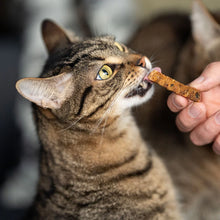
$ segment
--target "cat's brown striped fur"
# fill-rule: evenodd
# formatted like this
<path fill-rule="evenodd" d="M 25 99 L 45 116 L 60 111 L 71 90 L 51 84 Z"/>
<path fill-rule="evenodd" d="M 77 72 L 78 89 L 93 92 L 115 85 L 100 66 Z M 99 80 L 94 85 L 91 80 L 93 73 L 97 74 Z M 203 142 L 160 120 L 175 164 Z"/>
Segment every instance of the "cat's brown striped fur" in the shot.
<path fill-rule="evenodd" d="M 40 173 L 37 196 L 28 219 L 173 219 L 179 219 L 180 215 L 171 181 L 163 164 L 154 152 L 143 140 L 130 111 L 131 107 L 146 100 L 149 92 L 153 93 L 151 88 L 144 97 L 137 96 L 139 101 L 124 97 L 130 92 L 132 88 L 137 87 L 151 66 L 147 58 L 130 50 L 126 47 L 115 43 L 114 37 L 101 37 L 82 41 L 67 34 L 59 27 L 50 21 L 45 21 L 43 25 L 43 36 L 50 54 L 40 79 L 27 78 L 17 82 L 17 90 L 25 97 L 33 102 L 36 123 L 41 145 Z M 107 64 L 113 69 L 113 76 L 108 80 L 99 81 L 94 79 L 102 66 Z"/>

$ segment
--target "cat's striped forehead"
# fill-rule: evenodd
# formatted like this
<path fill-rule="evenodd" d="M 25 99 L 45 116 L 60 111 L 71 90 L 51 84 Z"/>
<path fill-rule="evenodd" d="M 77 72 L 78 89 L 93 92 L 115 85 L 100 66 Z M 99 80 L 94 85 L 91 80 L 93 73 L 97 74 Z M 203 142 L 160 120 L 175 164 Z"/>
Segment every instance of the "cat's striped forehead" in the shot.
<path fill-rule="evenodd" d="M 121 52 L 123 52 L 119 49 L 119 46 L 120 44 L 116 42 L 113 38 L 96 38 L 96 39 L 80 42 L 77 44 L 73 44 L 70 50 L 72 50 L 71 55 L 70 53 L 69 61 L 75 61 L 75 59 L 81 60 L 88 57 L 89 58 L 93 60 L 95 59 L 99 60 L 103 60 L 110 56 L 119 55 L 119 54 L 122 55 Z M 120 47 L 123 48 L 121 47 L 125 48 L 126 47 L 122 45 Z"/>
<path fill-rule="evenodd" d="M 67 48 L 64 49 L 59 51 L 55 54 L 52 54 L 49 58 L 45 67 L 44 75 L 55 75 L 60 74 L 58 70 L 64 68 L 62 67 L 68 66 L 72 68 L 76 67 L 81 64 L 86 63 L 84 62 L 101 61 L 108 60 L 108 62 L 112 62 L 119 63 L 121 59 L 117 59 L 118 55 L 121 54 L 121 51 L 118 46 L 119 45 L 121 44 L 117 43 L 117 45 L 113 37 L 100 37 L 98 38 L 90 39 L 85 41 L 81 41 L 74 43 Z M 56 67 L 57 71 L 53 71 L 53 73 L 49 73 L 48 74 L 49 70 L 55 69 Z M 124 50 L 127 50 L 124 45 L 120 45 L 122 46 Z"/>

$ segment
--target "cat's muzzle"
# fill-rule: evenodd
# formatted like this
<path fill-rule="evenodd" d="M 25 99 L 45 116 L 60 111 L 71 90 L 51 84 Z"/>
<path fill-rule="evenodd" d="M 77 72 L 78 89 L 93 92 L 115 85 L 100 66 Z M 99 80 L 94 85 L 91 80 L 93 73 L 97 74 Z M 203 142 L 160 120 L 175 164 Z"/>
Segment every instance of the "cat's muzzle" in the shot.
<path fill-rule="evenodd" d="M 136 88 L 135 88 L 124 97 L 129 98 L 134 96 L 138 96 L 142 97 L 145 96 L 146 93 L 151 89 L 152 85 L 152 83 L 148 80 L 147 76 L 147 74 Z"/>

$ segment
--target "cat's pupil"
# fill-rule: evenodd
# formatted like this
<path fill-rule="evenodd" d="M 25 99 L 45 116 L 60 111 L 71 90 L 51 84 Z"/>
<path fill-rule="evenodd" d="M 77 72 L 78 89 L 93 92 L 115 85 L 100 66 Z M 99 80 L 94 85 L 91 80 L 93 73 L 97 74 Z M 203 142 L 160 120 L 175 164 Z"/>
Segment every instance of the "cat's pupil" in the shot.
<path fill-rule="evenodd" d="M 107 71 L 105 70 L 103 70 L 103 72 L 107 77 L 109 75 Z"/>

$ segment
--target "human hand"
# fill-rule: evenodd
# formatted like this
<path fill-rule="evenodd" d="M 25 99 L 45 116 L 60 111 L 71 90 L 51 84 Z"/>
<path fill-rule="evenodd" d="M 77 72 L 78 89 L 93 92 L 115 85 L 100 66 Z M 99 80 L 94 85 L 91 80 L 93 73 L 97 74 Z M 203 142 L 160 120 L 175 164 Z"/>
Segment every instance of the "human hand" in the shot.
<path fill-rule="evenodd" d="M 200 90 L 202 99 L 201 102 L 192 102 L 181 96 L 177 95 L 173 93 L 168 97 L 167 104 L 171 111 L 175 112 L 179 112 L 176 118 L 176 124 L 179 130 L 183 132 L 190 132 L 190 139 L 194 144 L 199 146 L 211 143 L 213 142 L 213 149 L 216 153 L 220 155 L 220 62 L 215 62 L 208 65 L 199 77 L 189 84 Z"/>

